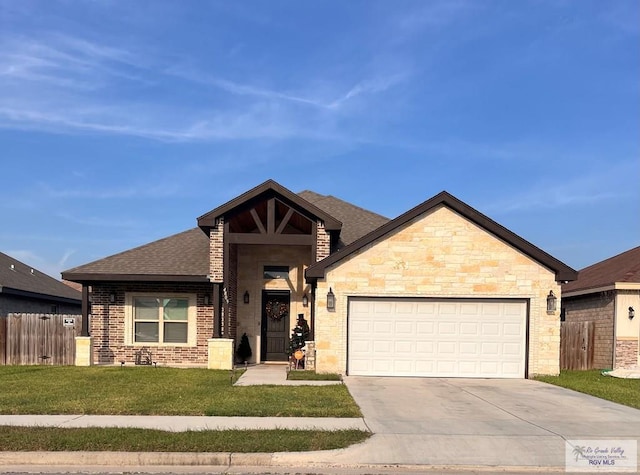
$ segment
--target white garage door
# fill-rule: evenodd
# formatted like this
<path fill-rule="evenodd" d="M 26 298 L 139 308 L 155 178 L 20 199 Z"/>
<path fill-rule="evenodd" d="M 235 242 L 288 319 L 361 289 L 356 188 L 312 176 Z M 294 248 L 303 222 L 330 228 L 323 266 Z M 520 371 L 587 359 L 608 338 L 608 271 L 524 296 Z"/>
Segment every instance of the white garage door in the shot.
<path fill-rule="evenodd" d="M 476 377 L 523 378 L 525 371 L 526 301 L 398 299 L 350 298 L 349 309 L 348 375 L 388 376 Z"/>

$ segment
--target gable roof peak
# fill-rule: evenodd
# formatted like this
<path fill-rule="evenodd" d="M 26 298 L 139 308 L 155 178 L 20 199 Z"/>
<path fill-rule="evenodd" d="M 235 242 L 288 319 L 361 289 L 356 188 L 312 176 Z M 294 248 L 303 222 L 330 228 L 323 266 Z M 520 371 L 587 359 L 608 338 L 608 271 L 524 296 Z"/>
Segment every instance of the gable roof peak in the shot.
<path fill-rule="evenodd" d="M 568 281 L 575 280 L 577 275 L 576 271 L 547 253 L 473 208 L 446 191 L 443 191 L 376 229 L 337 252 L 307 268 L 306 275 L 307 279 L 324 278 L 326 269 L 339 261 L 401 227 L 418 217 L 443 205 L 459 214 L 487 231 L 516 249 L 555 272 L 557 281 Z"/>
<path fill-rule="evenodd" d="M 215 225 L 218 218 L 230 212 L 248 202 L 270 191 L 277 193 L 285 200 L 319 219 L 324 222 L 325 228 L 329 231 L 339 231 L 342 226 L 341 222 L 321 209 L 311 203 L 278 183 L 272 179 L 268 180 L 209 212 L 203 215 L 198 218 L 198 226 L 203 229 L 209 228 Z"/>

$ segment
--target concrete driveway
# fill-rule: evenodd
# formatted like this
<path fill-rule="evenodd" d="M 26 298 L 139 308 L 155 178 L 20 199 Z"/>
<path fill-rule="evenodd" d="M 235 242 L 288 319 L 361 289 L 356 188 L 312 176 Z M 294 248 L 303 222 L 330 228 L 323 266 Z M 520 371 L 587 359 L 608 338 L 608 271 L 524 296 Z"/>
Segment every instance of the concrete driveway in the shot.
<path fill-rule="evenodd" d="M 362 411 L 367 425 L 375 435 L 365 443 L 346 449 L 317 455 L 313 458 L 319 462 L 377 464 L 411 464 L 522 467 L 541 467 L 565 469 L 565 439 L 634 439 L 640 441 L 640 411 L 583 394 L 530 380 L 346 377 L 345 382 Z"/>

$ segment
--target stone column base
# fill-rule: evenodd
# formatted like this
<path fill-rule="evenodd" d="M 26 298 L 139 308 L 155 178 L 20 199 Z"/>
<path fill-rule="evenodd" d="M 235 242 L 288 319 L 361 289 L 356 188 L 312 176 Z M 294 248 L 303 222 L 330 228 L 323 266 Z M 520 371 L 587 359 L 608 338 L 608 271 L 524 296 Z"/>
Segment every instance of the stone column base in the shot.
<path fill-rule="evenodd" d="M 306 341 L 305 344 L 306 353 L 305 354 L 305 370 L 315 371 L 316 367 L 316 356 L 315 341 Z"/>
<path fill-rule="evenodd" d="M 86 337 L 80 336 L 75 338 L 75 366 L 89 366 L 93 365 L 93 337 Z"/>
<path fill-rule="evenodd" d="M 229 370 L 233 369 L 234 354 L 233 339 L 214 338 L 208 340 L 208 369 L 214 369 Z"/>

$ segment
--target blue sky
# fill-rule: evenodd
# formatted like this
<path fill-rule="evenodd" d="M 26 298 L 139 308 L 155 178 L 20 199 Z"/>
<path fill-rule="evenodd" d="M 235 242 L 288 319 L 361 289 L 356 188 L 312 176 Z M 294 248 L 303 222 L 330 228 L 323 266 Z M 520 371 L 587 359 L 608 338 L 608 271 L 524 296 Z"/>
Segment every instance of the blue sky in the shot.
<path fill-rule="evenodd" d="M 577 270 L 640 244 L 640 2 L 632 1 L 319 1 L 110 1 L 0 0 L 0 250 L 58 278 L 60 271 L 194 227 L 197 217 L 271 177 L 293 191 L 308 189 L 338 197 L 392 218 L 445 189 Z"/>

